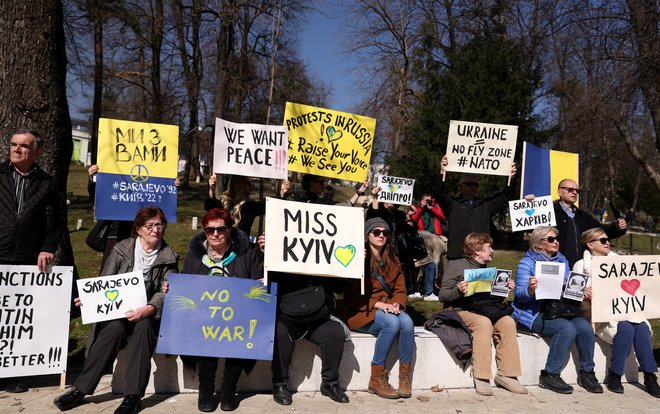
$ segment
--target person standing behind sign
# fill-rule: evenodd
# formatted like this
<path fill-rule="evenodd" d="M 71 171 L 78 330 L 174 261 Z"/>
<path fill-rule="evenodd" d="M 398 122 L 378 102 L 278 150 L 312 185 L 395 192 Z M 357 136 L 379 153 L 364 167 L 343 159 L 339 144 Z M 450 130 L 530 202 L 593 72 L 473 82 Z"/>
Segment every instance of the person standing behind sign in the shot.
<path fill-rule="evenodd" d="M 87 354 L 82 371 L 69 391 L 54 399 L 54 405 L 63 412 L 81 404 L 85 396 L 93 394 L 107 367 L 112 365 L 119 352 L 126 345 L 127 337 L 132 336 L 128 346 L 127 365 L 124 377 L 124 398 L 120 406 L 116 409 L 115 414 L 134 414 L 140 410 L 141 400 L 148 384 L 151 368 L 151 359 L 157 341 L 164 296 L 161 290 L 169 272 L 178 272 L 178 255 L 172 251 L 163 238 L 167 223 L 164 213 L 159 207 L 143 207 L 137 212 L 132 230 L 132 236 L 116 244 L 106 262 L 101 275 L 115 275 L 139 270 L 143 272 L 148 304 L 128 312 L 126 318 L 97 323 L 92 327 L 88 341 Z M 81 306 L 80 298 L 74 300 L 76 306 Z"/>
<path fill-rule="evenodd" d="M 652 333 L 649 322 L 642 318 L 637 318 L 623 321 L 595 324 L 595 333 L 602 339 L 612 345 L 612 350 L 608 372 L 604 382 L 609 390 L 616 393 L 623 393 L 624 389 L 621 382 L 626 360 L 634 344 L 636 358 L 644 375 L 644 383 L 648 393 L 655 397 L 660 399 L 660 387 L 655 373 L 659 371 L 653 354 Z M 574 265 L 573 271 L 581 273 L 590 274 L 592 257 L 597 256 L 617 256 L 610 249 L 610 240 L 601 228 L 592 228 L 582 233 L 581 242 L 586 248 L 583 254 L 583 258 Z"/>
<path fill-rule="evenodd" d="M 415 212 L 412 216 L 412 220 L 416 222 L 419 231 L 426 231 L 435 236 L 443 236 L 442 224 L 446 223 L 446 219 L 440 206 L 429 194 L 424 194 Z M 432 261 L 422 266 L 422 270 L 424 275 L 424 288 L 423 295 L 425 301 L 437 301 L 438 297 L 433 292 L 435 282 L 437 273 L 441 278 L 444 271 L 442 256 L 437 262 Z"/>
<path fill-rule="evenodd" d="M 360 281 L 353 282 L 345 294 L 347 319 L 349 327 L 353 330 L 377 335 L 374 354 L 371 364 L 371 374 L 368 390 L 383 398 L 410 398 L 412 391 L 412 365 L 414 346 L 414 323 L 405 310 L 407 302 L 407 295 L 405 287 L 405 278 L 391 242 L 389 225 L 380 217 L 368 219 L 365 225 L 366 252 L 365 265 L 365 275 L 371 275 L 364 280 L 366 295 L 362 295 L 360 289 Z M 387 357 L 393 344 L 398 338 L 399 368 L 399 378 L 398 391 L 389 384 L 385 365 Z"/>

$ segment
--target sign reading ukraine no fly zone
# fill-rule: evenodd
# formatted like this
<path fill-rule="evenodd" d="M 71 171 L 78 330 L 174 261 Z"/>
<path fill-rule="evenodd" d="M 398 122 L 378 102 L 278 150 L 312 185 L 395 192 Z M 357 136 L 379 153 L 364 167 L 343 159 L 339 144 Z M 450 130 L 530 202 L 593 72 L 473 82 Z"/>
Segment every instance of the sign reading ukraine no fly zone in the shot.
<path fill-rule="evenodd" d="M 174 182 L 177 174 L 178 154 L 178 126 L 117 120 L 101 118 L 99 122 L 98 141 L 98 158 L 99 172 L 96 178 L 95 219 L 132 221 L 140 208 L 147 206 L 158 206 L 163 210 L 168 222 L 176 222 L 176 203 L 177 189 Z"/>

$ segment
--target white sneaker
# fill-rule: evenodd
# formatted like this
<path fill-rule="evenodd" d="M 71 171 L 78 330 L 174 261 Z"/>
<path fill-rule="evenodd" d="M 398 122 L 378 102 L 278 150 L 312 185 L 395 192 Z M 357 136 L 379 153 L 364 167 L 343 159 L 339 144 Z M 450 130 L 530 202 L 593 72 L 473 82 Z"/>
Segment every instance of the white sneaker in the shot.
<path fill-rule="evenodd" d="M 439 298 L 433 293 L 429 295 L 424 297 L 424 301 L 439 301 Z"/>
<path fill-rule="evenodd" d="M 411 299 L 419 299 L 424 297 L 418 292 L 414 292 L 416 293 L 410 294 L 409 293 L 408 298 Z"/>

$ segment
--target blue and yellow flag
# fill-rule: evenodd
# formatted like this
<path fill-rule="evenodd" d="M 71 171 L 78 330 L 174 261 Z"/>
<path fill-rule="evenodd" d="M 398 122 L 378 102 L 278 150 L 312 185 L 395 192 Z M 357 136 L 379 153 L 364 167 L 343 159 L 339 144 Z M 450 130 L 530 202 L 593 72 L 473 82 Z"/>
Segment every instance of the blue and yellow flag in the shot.
<path fill-rule="evenodd" d="M 571 179 L 579 184 L 579 155 L 576 153 L 572 153 L 541 148 L 529 143 L 523 142 L 523 170 L 521 188 L 521 200 L 525 195 L 532 194 L 538 197 L 550 195 L 557 199 L 557 190 L 559 182 L 564 179 Z"/>

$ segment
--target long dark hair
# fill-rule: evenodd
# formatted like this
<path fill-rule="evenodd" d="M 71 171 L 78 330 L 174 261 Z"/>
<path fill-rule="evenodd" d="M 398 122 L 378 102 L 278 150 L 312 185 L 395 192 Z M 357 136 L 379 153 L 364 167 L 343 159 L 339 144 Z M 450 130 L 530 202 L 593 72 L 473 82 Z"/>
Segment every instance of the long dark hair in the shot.
<path fill-rule="evenodd" d="M 385 264 L 382 267 L 383 269 L 393 264 L 398 263 L 398 260 L 395 254 L 392 239 L 392 233 L 387 237 L 386 242 L 381 251 L 381 256 Z M 367 253 L 365 262 L 365 266 L 366 270 L 365 274 L 371 274 L 371 267 L 378 263 L 372 263 L 373 257 L 372 259 L 371 247 L 367 236 L 365 239 L 365 249 Z"/>

